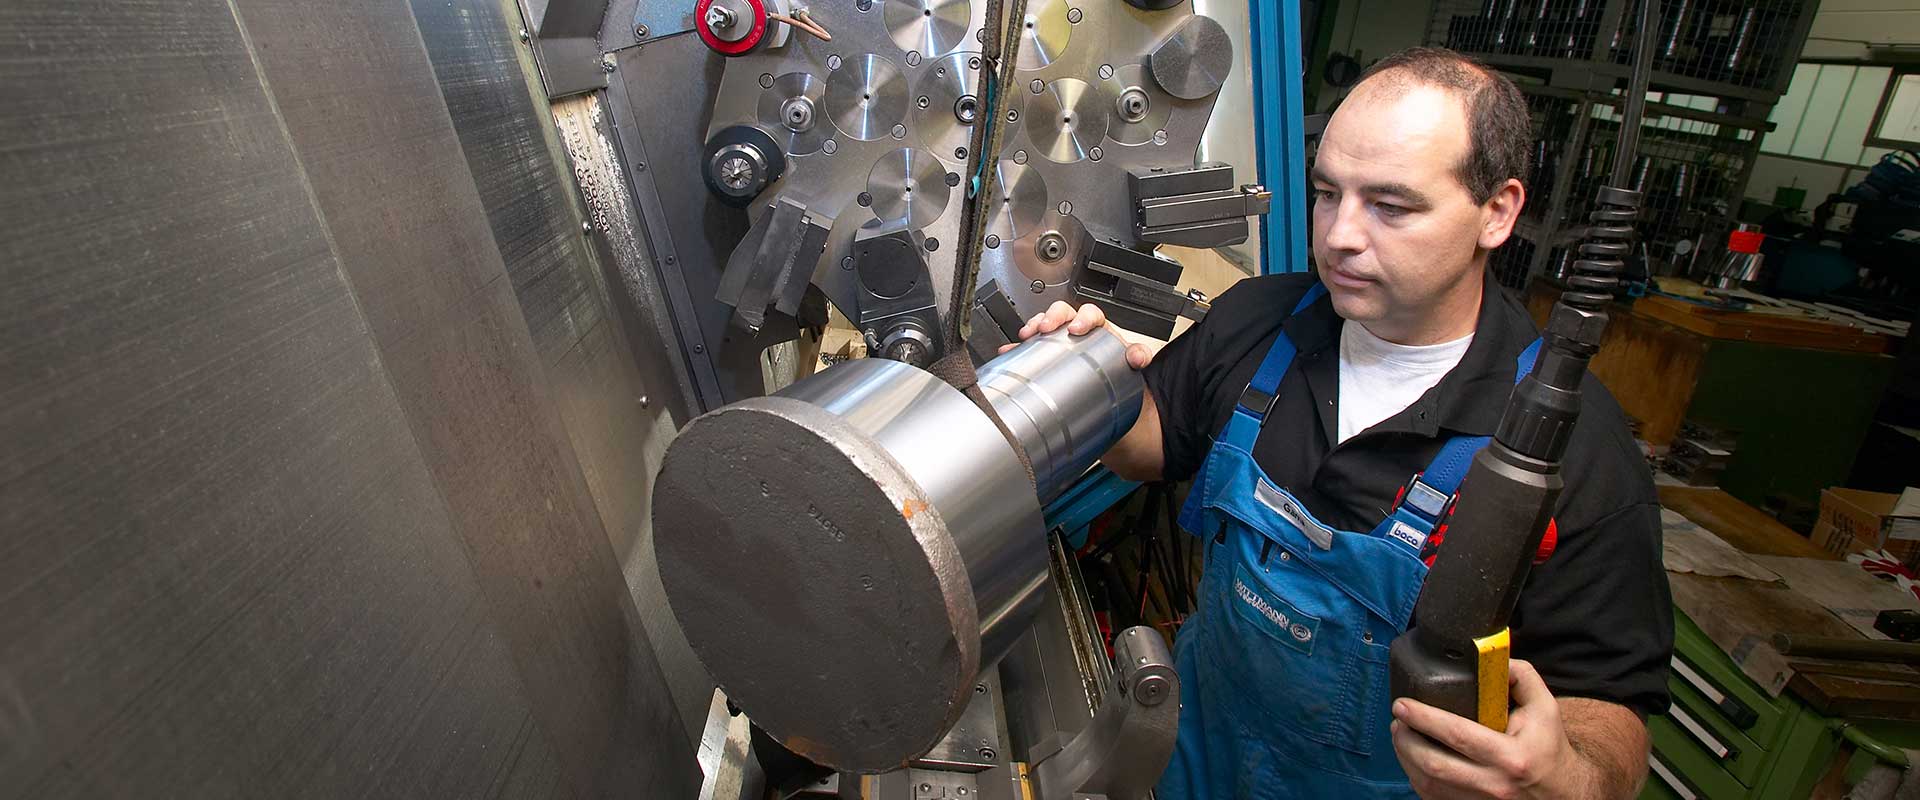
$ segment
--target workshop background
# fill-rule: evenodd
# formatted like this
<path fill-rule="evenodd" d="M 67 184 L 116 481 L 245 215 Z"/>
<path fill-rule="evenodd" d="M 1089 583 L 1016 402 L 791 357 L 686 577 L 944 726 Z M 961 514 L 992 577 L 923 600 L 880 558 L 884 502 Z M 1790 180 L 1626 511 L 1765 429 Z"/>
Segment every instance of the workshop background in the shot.
<path fill-rule="evenodd" d="M 749 233 L 748 215 L 709 199 L 698 162 L 726 69 L 681 22 L 681 4 L 517 0 L 290 3 L 283 0 L 40 0 L 0 5 L 0 236 L 0 737 L 0 796 L 711 796 L 759 768 L 745 717 L 732 714 L 671 611 L 653 550 L 653 481 L 677 429 L 723 402 L 767 393 L 870 350 L 867 333 L 838 306 L 784 340 L 723 339 L 731 307 L 690 323 L 676 302 L 711 306 L 728 253 Z M 1910 335 L 1920 297 L 1920 5 L 1909 0 L 1655 0 L 1654 69 L 1638 148 L 1616 153 L 1633 26 L 1624 0 L 1193 0 L 1232 41 L 1232 67 L 1194 140 L 1197 158 L 1276 195 L 1255 236 L 1217 247 L 1158 246 L 1179 267 L 1175 298 L 1213 297 L 1250 275 L 1305 270 L 1283 211 L 1299 211 L 1304 164 L 1275 165 L 1272 154 L 1302 151 L 1367 63 L 1419 43 L 1467 50 L 1522 82 L 1537 129 L 1527 213 L 1492 268 L 1542 318 L 1566 278 L 1597 188 L 1620 158 L 1645 197 L 1636 256 L 1593 370 L 1627 409 L 1659 483 L 1678 635 L 1671 711 L 1657 718 L 1647 797 L 1889 797 L 1912 789 L 1920 716 L 1920 350 Z M 1038 629 L 1079 649 L 1044 655 L 1056 694 L 1027 694 L 1060 727 L 1024 754 L 1055 750 L 1090 723 L 1114 634 L 1145 624 L 1171 639 L 1192 610 L 1201 554 L 1171 521 L 1187 487 L 1130 484 L 1096 467 L 1046 505 L 1054 595 Z M 1005 718 L 972 731 L 992 741 L 895 774 L 899 787 L 969 785 L 1012 750 Z M 1299 119 L 1262 112 L 1275 73 L 1298 70 Z M 872 785 L 833 778 L 791 793 L 856 797 Z M 1298 43 L 1298 63 L 1275 67 L 1276 30 Z M 1162 314 L 1176 336 L 1192 322 Z"/>
<path fill-rule="evenodd" d="M 1656 750 L 1645 796 L 1657 797 L 1911 796 L 1913 780 L 1901 776 L 1920 744 L 1920 673 L 1915 672 L 1920 600 L 1920 349 L 1908 335 L 1920 304 L 1920 72 L 1920 4 L 1898 0 L 1668 0 L 1658 3 L 1654 70 L 1630 185 L 1646 193 L 1626 295 L 1619 298 L 1593 371 L 1622 403 L 1659 484 L 1679 637 L 1671 675 L 1674 709 L 1651 722 Z M 1528 203 L 1513 238 L 1493 256 L 1492 269 L 1541 323 L 1568 274 L 1596 192 L 1613 164 L 1633 27 L 1630 5 L 1614 0 L 1330 0 L 1313 8 L 1304 88 L 1308 113 L 1330 113 L 1367 64 L 1405 47 L 1435 44 L 1469 52 L 1516 80 L 1528 99 L 1535 130 Z M 1181 579 L 1130 584 L 1133 552 L 1108 541 L 1116 566 L 1092 574 L 1156 625 L 1183 619 Z M 1154 518 L 1165 501 L 1151 489 L 1112 526 L 1123 535 L 1142 531 L 1147 573 L 1163 563 L 1191 583 L 1191 558 Z"/>

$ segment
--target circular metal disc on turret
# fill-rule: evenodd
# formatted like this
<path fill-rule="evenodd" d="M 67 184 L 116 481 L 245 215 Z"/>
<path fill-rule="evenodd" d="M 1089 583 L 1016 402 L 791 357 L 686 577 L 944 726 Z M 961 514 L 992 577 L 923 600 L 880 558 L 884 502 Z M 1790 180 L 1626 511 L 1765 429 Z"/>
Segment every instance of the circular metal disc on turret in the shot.
<path fill-rule="evenodd" d="M 839 131 L 854 139 L 869 141 L 890 135 L 894 126 L 904 121 L 909 102 L 907 80 L 890 60 L 875 54 L 865 54 L 845 60 L 838 69 L 832 71 L 826 82 L 825 105 L 828 116 Z"/>
<path fill-rule="evenodd" d="M 1088 157 L 1091 148 L 1101 143 L 1106 136 L 1109 119 L 1112 115 L 1111 100 L 1095 86 L 1075 78 L 1062 78 L 1047 84 L 1043 92 L 1029 100 L 1026 120 L 1028 137 L 1041 156 L 1057 163 L 1074 163 Z"/>
<path fill-rule="evenodd" d="M 838 416 L 789 397 L 748 399 L 696 419 L 681 432 L 667 453 L 653 494 L 654 545 L 666 596 L 695 653 L 727 696 L 786 747 L 821 765 L 867 773 L 897 768 L 934 746 L 969 702 L 981 655 L 977 611 L 964 564 L 945 523 L 897 461 Z"/>
<path fill-rule="evenodd" d="M 965 39 L 972 13 L 970 0 L 885 0 L 883 18 L 888 31 L 895 43 L 904 51 L 918 51 L 925 57 L 931 58 L 946 54 Z"/>
<path fill-rule="evenodd" d="M 831 129 L 822 106 L 825 89 L 824 83 L 807 72 L 794 72 L 784 74 L 775 79 L 772 88 L 764 89 L 758 101 L 757 114 L 761 127 L 773 135 L 789 154 L 797 156 L 818 152 Z"/>
<path fill-rule="evenodd" d="M 1026 235 L 1038 227 L 1049 208 L 1049 195 L 1041 173 L 1030 166 L 1018 164 L 1009 159 L 1002 159 L 996 166 L 996 181 L 987 232 L 1009 242 Z"/>
<path fill-rule="evenodd" d="M 1104 83 L 1104 90 L 1110 100 L 1108 137 L 1121 144 L 1138 145 L 1150 142 L 1155 132 L 1166 129 L 1175 99 L 1160 89 L 1142 64 L 1130 64 L 1116 68 L 1114 77 Z M 1145 105 L 1144 113 L 1135 121 L 1129 121 L 1123 114 L 1122 103 L 1133 90 Z"/>
<path fill-rule="evenodd" d="M 1067 0 L 1030 0 L 1026 7 L 1026 16 L 1019 22 L 1022 39 L 1017 61 L 1017 69 L 1030 70 L 1045 67 L 1057 60 L 1067 49 L 1073 27 L 1068 17 L 1069 7 Z"/>
<path fill-rule="evenodd" d="M 872 199 L 871 211 L 880 221 L 910 228 L 924 228 L 942 215 L 953 191 L 946 181 L 947 171 L 940 161 L 922 151 L 901 147 L 878 158 L 868 173 L 867 190 Z"/>
<path fill-rule="evenodd" d="M 978 53 L 959 52 L 938 60 L 925 69 L 914 90 L 914 126 L 924 142 L 942 159 L 958 163 L 966 160 L 957 155 L 956 148 L 969 147 L 974 126 L 988 111 L 980 89 L 980 57 Z M 1010 135 L 1014 124 L 1002 120 L 1002 129 Z M 920 98 L 927 98 L 923 108 Z"/>
<path fill-rule="evenodd" d="M 1205 97 L 1219 90 L 1231 69 L 1234 57 L 1231 39 L 1220 23 L 1205 15 L 1193 15 L 1186 20 L 1177 31 L 1147 56 L 1146 63 L 1151 74 L 1161 87 L 1174 96 L 1190 100 Z"/>

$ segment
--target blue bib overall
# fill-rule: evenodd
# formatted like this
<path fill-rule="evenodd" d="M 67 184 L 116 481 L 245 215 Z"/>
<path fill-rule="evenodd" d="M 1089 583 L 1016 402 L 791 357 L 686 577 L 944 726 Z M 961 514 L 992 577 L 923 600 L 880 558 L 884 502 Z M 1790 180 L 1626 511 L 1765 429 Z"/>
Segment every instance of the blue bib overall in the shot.
<path fill-rule="evenodd" d="M 1350 798 L 1413 796 L 1390 741 L 1389 643 L 1405 630 L 1427 571 L 1420 552 L 1473 458 L 1489 437 L 1454 437 L 1412 483 L 1391 514 L 1370 532 L 1340 531 L 1321 524 L 1292 493 L 1270 481 L 1252 456 L 1255 439 L 1297 349 L 1283 331 L 1273 344 L 1198 473 L 1178 523 L 1205 541 L 1205 571 L 1199 590 L 1200 611 L 1186 621 L 1176 641 L 1176 665 L 1183 688 L 1176 750 L 1157 790 L 1160 800 L 1273 797 Z M 1293 310 L 1296 315 L 1327 294 L 1317 282 Z M 1520 356 L 1519 378 L 1531 368 L 1538 341 Z"/>

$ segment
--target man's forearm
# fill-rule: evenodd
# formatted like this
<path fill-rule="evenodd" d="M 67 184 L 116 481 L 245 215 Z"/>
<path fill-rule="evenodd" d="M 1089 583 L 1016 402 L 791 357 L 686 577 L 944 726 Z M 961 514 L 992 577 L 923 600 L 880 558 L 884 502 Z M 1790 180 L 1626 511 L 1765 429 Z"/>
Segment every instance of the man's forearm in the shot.
<path fill-rule="evenodd" d="M 1162 477 L 1164 461 L 1164 447 L 1159 413 L 1152 393 L 1150 389 L 1144 393 L 1139 420 L 1102 458 L 1103 463 L 1118 476 L 1127 480 L 1144 482 L 1158 480 Z"/>
<path fill-rule="evenodd" d="M 1649 747 L 1646 724 L 1632 711 L 1617 704 L 1586 698 L 1569 697 L 1559 699 L 1567 739 L 1586 773 L 1576 784 L 1585 787 L 1585 794 L 1576 795 L 1584 800 L 1615 800 L 1637 796 L 1647 771 Z"/>

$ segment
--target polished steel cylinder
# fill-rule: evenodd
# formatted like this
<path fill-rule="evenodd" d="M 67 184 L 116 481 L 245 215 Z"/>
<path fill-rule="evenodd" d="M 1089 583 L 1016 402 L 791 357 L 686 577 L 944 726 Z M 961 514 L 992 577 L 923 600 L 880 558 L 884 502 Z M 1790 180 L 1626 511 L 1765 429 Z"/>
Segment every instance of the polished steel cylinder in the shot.
<path fill-rule="evenodd" d="M 1125 363 L 1126 344 L 1116 336 L 1071 337 L 1062 330 L 1037 338 L 993 360 L 979 371 L 979 385 L 998 414 L 1023 447 L 1034 469 L 1037 495 L 1045 502 L 1061 494 L 1111 445 L 1132 428 L 1139 415 L 1145 390 L 1143 378 Z"/>
<path fill-rule="evenodd" d="M 654 544 L 667 597 L 692 647 L 728 696 L 787 747 L 818 763 L 859 773 L 896 769 L 934 746 L 966 708 L 981 669 L 994 663 L 1029 626 L 1049 587 L 1042 504 L 1124 433 L 1138 414 L 1143 387 L 1124 361 L 1124 345 L 1105 331 L 1074 338 L 1062 332 L 1036 339 L 992 362 L 981 372 L 983 392 L 1031 456 L 1043 493 L 1036 494 L 1006 437 L 973 401 L 927 372 L 898 362 L 867 358 L 838 365 L 768 396 L 735 403 L 691 421 L 668 450 L 653 495 Z"/>

